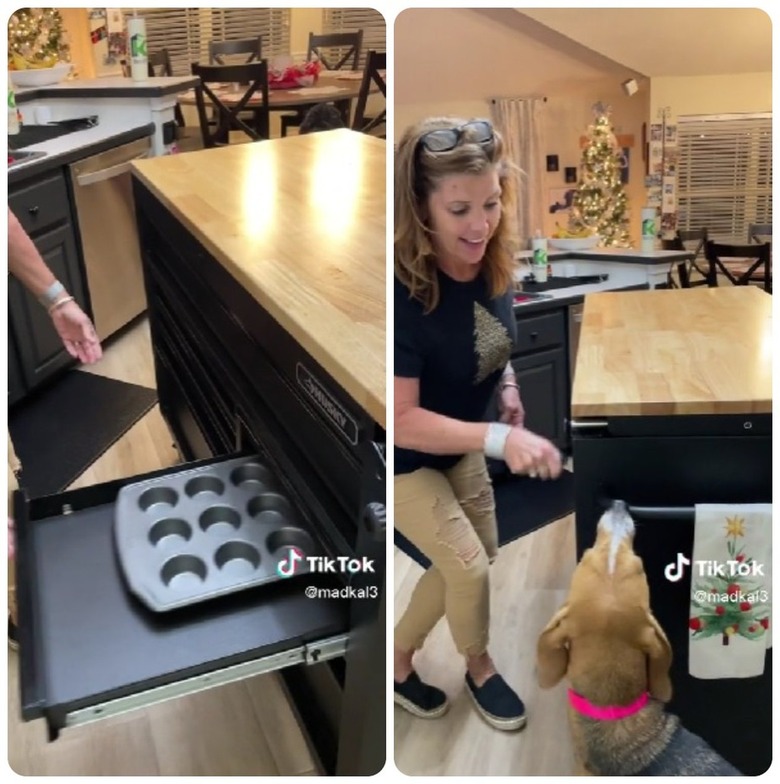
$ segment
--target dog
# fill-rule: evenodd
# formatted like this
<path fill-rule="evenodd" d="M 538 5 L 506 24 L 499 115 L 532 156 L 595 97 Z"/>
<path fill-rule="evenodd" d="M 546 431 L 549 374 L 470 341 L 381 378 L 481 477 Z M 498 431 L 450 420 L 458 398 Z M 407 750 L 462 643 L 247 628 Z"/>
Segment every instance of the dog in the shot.
<path fill-rule="evenodd" d="M 669 675 L 672 658 L 671 645 L 650 608 L 649 588 L 642 560 L 633 550 L 634 524 L 624 503 L 617 501 L 599 519 L 595 545 L 586 551 L 574 571 L 567 600 L 541 632 L 537 645 L 537 678 L 541 688 L 551 688 L 566 677 L 569 684 L 569 718 L 579 773 L 583 775 L 742 775 L 702 739 L 683 728 L 678 717 L 666 712 L 664 704 L 672 698 L 672 686 Z"/>

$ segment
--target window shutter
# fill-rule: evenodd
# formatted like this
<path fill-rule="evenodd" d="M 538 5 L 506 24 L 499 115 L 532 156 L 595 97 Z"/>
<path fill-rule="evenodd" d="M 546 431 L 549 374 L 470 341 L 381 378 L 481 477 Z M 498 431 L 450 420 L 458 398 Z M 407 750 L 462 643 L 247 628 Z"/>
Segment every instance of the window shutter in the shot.
<path fill-rule="evenodd" d="M 386 22 L 381 13 L 373 9 L 367 8 L 328 8 L 323 10 L 323 33 L 355 32 L 359 29 L 363 29 L 362 49 L 358 68 L 364 68 L 366 53 L 370 50 L 386 52 Z"/>
<path fill-rule="evenodd" d="M 259 35 L 263 36 L 263 57 L 268 58 L 289 52 L 289 9 L 247 8 L 150 8 L 138 10 L 138 15 L 146 19 L 147 51 L 152 52 L 167 48 L 170 54 L 173 73 L 178 76 L 190 75 L 191 62 L 208 62 L 208 41 L 213 40 L 224 40 L 248 38 Z M 126 18 L 132 15 L 134 9 L 122 9 Z"/>
<path fill-rule="evenodd" d="M 677 117 L 678 151 L 678 229 L 707 228 L 710 238 L 723 243 L 739 244 L 748 242 L 748 226 L 753 223 L 772 223 L 772 119 L 771 114 L 746 114 L 742 115 L 693 116 Z"/>

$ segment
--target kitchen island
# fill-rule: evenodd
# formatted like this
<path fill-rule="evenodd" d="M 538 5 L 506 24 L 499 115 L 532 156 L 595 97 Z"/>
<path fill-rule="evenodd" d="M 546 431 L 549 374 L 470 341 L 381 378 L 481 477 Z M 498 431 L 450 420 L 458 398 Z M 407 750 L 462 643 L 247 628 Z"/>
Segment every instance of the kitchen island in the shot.
<path fill-rule="evenodd" d="M 635 550 L 643 559 L 650 588 L 651 607 L 671 642 L 673 698 L 668 708 L 747 776 L 763 774 L 771 762 L 771 649 L 767 649 L 763 676 L 702 681 L 689 675 L 691 570 L 675 583 L 665 578 L 664 569 L 681 555 L 692 558 L 695 505 L 700 504 L 740 504 L 771 503 L 772 478 L 771 459 L 772 361 L 771 296 L 754 286 L 592 294 L 586 300 L 571 403 L 575 478 L 577 558 L 594 542 L 598 518 L 612 499 L 624 500 L 636 522 Z"/>
<path fill-rule="evenodd" d="M 160 406 L 185 460 L 243 452 L 259 453 L 282 475 L 321 546 L 330 556 L 369 559 L 374 573 L 339 575 L 349 589 L 369 592 L 351 599 L 332 599 L 346 611 L 347 653 L 326 663 L 283 668 L 281 673 L 326 771 L 366 775 L 381 769 L 385 756 L 385 632 L 384 599 L 385 519 L 385 142 L 362 134 L 341 130 L 134 163 L 135 190 Z"/>
<path fill-rule="evenodd" d="M 322 773 L 371 776 L 385 764 L 385 142 L 345 130 L 133 162 L 133 189 L 143 263 L 159 405 L 182 458 L 180 465 L 31 500 L 23 490 L 14 495 L 20 648 L 21 707 L 23 720 L 45 719 L 51 739 L 72 727 L 268 672 L 277 671 Z M 261 525 L 269 513 L 283 536 L 261 557 L 296 563 L 293 555 L 321 555 L 323 568 L 279 571 L 277 580 L 162 613 L 146 606 L 133 593 L 117 559 L 115 523 L 120 492 L 140 482 L 170 482 L 194 470 L 224 474 L 216 492 L 230 513 L 231 484 L 256 483 L 259 502 L 248 525 Z M 239 458 L 249 461 L 249 473 L 227 477 L 225 464 Z M 217 557 L 203 560 L 206 573 L 225 566 Z M 202 516 L 184 525 L 208 527 Z M 339 560 L 363 567 L 334 569 Z"/>

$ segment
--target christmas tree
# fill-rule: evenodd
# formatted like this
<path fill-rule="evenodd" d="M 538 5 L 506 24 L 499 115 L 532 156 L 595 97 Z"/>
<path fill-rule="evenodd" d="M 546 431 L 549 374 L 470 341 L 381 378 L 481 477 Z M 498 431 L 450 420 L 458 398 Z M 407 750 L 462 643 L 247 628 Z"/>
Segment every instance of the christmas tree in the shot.
<path fill-rule="evenodd" d="M 763 636 L 769 625 L 769 608 L 767 591 L 756 581 L 749 578 L 755 572 L 753 559 L 744 553 L 744 548 L 737 549 L 737 538 L 744 536 L 744 519 L 735 516 L 726 520 L 727 551 L 730 556 L 723 574 L 708 576 L 696 581 L 692 593 L 692 605 L 695 609 L 689 623 L 693 639 L 701 639 L 721 634 L 722 645 L 728 645 L 731 637 L 736 634 L 751 640 Z"/>
<path fill-rule="evenodd" d="M 629 247 L 627 199 L 621 180 L 621 170 L 623 166 L 623 154 L 615 136 L 609 115 L 609 109 L 599 102 L 593 107 L 595 120 L 588 130 L 588 142 L 583 154 L 580 169 L 580 178 L 573 199 L 570 224 L 574 231 L 588 228 L 601 237 L 601 244 L 605 246 Z"/>
<path fill-rule="evenodd" d="M 70 62 L 69 50 L 60 12 L 53 8 L 22 8 L 14 12 L 8 21 L 9 67 L 19 69 L 34 67 L 51 67 L 60 62 Z"/>

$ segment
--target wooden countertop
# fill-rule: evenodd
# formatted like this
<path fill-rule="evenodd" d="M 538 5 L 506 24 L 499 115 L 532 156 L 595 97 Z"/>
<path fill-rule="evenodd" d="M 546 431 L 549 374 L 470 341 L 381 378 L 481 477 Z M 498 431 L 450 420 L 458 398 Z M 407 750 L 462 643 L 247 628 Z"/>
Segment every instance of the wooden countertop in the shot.
<path fill-rule="evenodd" d="M 573 418 L 642 415 L 770 413 L 772 400 L 771 296 L 755 286 L 598 293 L 586 297 L 572 397 Z"/>
<path fill-rule="evenodd" d="M 136 161 L 133 165 L 134 172 L 201 243 L 379 425 L 386 427 L 386 142 L 382 140 L 346 129 Z"/>

